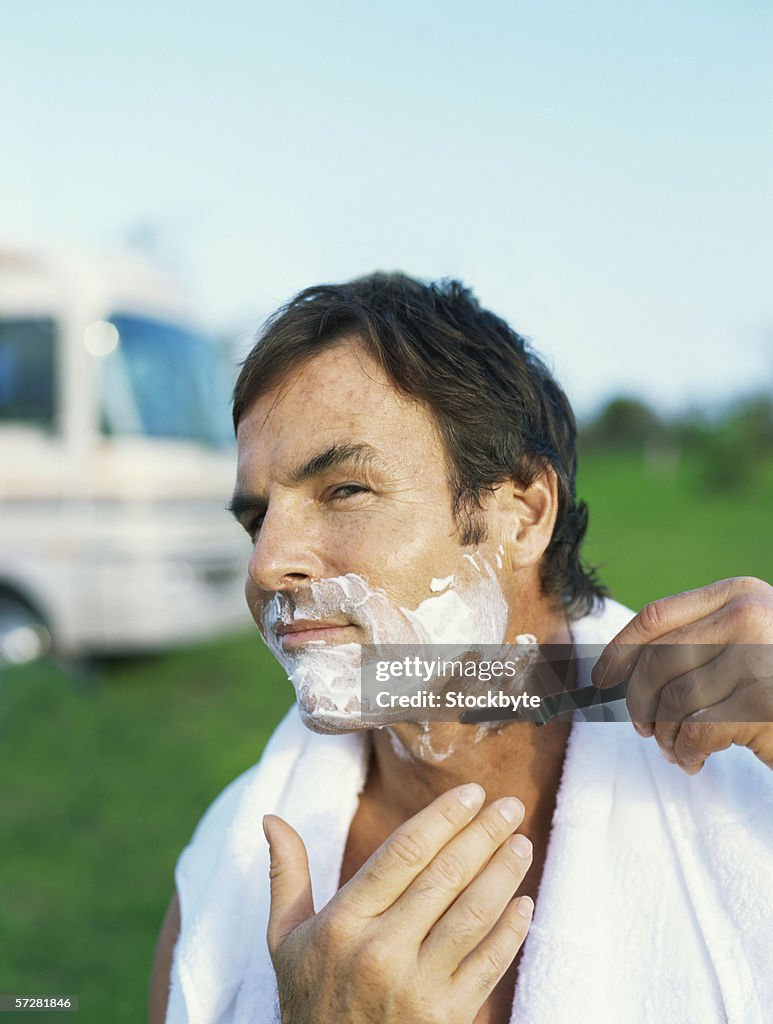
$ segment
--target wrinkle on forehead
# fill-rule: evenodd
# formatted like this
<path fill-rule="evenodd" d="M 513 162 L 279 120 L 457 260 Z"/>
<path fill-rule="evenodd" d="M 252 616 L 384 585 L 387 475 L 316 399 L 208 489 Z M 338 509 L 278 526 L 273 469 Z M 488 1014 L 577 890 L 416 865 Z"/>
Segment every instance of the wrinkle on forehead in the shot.
<path fill-rule="evenodd" d="M 314 439 L 332 444 L 367 443 L 381 452 L 384 458 L 387 454 L 377 440 L 361 433 L 375 422 L 385 429 L 378 441 L 391 435 L 395 448 L 403 453 L 409 444 L 423 464 L 438 457 L 447 465 L 447 451 L 434 417 L 424 403 L 402 393 L 387 377 L 383 369 L 356 340 L 348 338 L 304 360 L 303 365 L 274 388 L 259 395 L 247 409 L 237 431 L 240 464 L 249 457 L 247 449 L 258 443 L 264 430 L 270 429 L 275 415 L 291 396 L 302 413 L 310 407 L 318 422 L 311 428 L 320 434 Z M 425 440 L 421 445 L 414 430 L 408 429 L 402 412 L 408 407 L 419 413 L 430 431 L 436 450 L 430 454 Z M 283 425 L 282 440 L 308 441 L 308 435 L 293 437 L 292 423 L 288 432 Z M 370 387 L 380 388 L 381 394 L 367 395 Z M 358 370 L 368 383 L 358 378 Z"/>
<path fill-rule="evenodd" d="M 408 401 L 407 396 L 403 396 L 377 361 L 367 351 L 359 336 L 350 334 L 341 336 L 316 352 L 307 353 L 301 357 L 281 375 L 276 383 L 257 394 L 245 411 L 239 425 L 253 412 L 256 404 L 267 395 L 274 394 L 274 399 L 267 411 L 258 429 L 263 429 L 278 406 L 296 386 L 303 383 L 303 375 L 309 365 L 330 353 L 343 353 L 350 354 L 356 358 L 363 375 L 375 385 L 392 390 Z M 374 376 L 371 368 L 375 368 L 381 378 Z"/>

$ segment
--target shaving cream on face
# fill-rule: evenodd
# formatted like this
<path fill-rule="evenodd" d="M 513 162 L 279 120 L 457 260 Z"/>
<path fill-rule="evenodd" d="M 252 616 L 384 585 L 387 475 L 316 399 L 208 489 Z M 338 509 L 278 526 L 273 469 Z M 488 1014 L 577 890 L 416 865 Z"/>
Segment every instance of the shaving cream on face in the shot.
<path fill-rule="evenodd" d="M 338 732 L 373 726 L 360 716 L 361 643 L 328 644 L 323 640 L 313 640 L 294 650 L 285 651 L 276 627 L 298 620 L 335 622 L 359 626 L 364 644 L 443 645 L 447 657 L 458 657 L 483 645 L 503 645 L 509 610 L 494 569 L 476 552 L 475 556 L 463 555 L 474 569 L 462 585 L 452 576 L 430 581 L 431 595 L 412 610 L 395 606 L 384 591 L 370 587 L 362 577 L 352 574 L 316 581 L 297 591 L 278 591 L 263 611 L 261 631 L 274 655 L 284 667 L 295 690 L 303 723 L 318 732 Z"/>

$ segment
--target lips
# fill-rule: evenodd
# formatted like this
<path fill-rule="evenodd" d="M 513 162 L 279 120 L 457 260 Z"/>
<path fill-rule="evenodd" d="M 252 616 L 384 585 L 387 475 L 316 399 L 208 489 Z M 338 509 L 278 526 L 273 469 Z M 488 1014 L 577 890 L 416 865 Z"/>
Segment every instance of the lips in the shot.
<path fill-rule="evenodd" d="M 346 630 L 355 628 L 351 622 L 329 622 L 317 620 L 295 620 L 291 623 L 278 623 L 275 631 L 280 640 L 282 647 L 286 650 L 297 647 L 305 643 L 315 640 L 329 642 L 335 639 Z"/>

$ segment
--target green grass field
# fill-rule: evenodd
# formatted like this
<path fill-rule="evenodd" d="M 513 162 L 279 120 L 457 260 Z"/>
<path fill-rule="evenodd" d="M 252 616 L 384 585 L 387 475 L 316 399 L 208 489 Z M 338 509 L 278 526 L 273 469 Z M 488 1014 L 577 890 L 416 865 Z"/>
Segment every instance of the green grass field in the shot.
<path fill-rule="evenodd" d="M 96 667 L 85 673 L 46 664 L 6 672 L 0 679 L 0 992 L 78 994 L 81 1024 L 136 1024 L 144 1019 L 147 983 L 157 929 L 171 890 L 174 862 L 203 810 L 223 786 L 257 759 L 271 731 L 292 700 L 290 687 L 254 632 L 154 659 Z M 580 491 L 592 509 L 587 561 L 598 566 L 614 597 L 636 607 L 651 599 L 738 573 L 773 579 L 773 465 L 753 493 L 737 496 L 702 493 L 688 471 L 649 473 L 632 457 L 595 456 L 581 464 Z M 41 1014 L 24 1014 L 19 1020 L 42 1018 Z"/>
<path fill-rule="evenodd" d="M 627 456 L 595 455 L 581 459 L 577 491 L 588 503 L 591 515 L 585 552 L 587 563 L 600 567 L 600 575 L 616 599 L 638 610 L 647 601 L 732 576 L 754 575 L 773 583 L 773 462 L 767 462 L 760 471 L 757 486 L 739 494 L 709 492 L 701 487 L 695 465 L 658 471 L 647 471 L 640 461 Z"/>

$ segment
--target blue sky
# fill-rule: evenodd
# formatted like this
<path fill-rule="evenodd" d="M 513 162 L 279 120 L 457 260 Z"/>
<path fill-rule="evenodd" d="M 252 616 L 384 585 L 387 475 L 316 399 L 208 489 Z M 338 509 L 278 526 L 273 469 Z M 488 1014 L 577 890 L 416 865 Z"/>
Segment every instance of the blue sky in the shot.
<path fill-rule="evenodd" d="M 739 391 L 773 385 L 773 309 L 771 224 L 773 9 L 760 2 L 676 2 L 496 3 L 302 3 L 57 0 L 0 0 L 0 239 L 40 239 L 115 246 L 145 224 L 157 233 L 159 254 L 181 273 L 209 325 L 244 332 L 295 291 L 309 284 L 394 267 L 425 277 L 460 276 L 546 355 L 581 413 L 615 391 L 638 394 L 665 410 L 693 403 L 712 407 Z"/>

